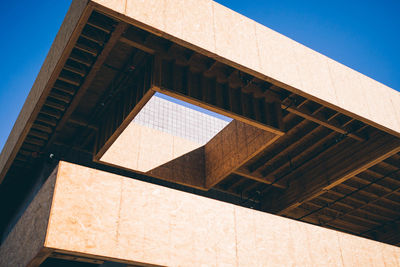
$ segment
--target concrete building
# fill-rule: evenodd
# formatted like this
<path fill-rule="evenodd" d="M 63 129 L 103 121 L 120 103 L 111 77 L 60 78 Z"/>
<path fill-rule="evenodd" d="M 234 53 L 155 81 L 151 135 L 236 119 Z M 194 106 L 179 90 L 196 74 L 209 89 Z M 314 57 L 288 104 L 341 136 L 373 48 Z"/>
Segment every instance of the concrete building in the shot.
<path fill-rule="evenodd" d="M 377 82 L 210 0 L 74 0 L 15 124 L 0 156 L 0 266 L 315 266 L 400 266 L 400 93 Z M 179 102 L 183 101 L 219 114 L 215 115 Z M 168 102 L 165 95 L 178 100 Z"/>

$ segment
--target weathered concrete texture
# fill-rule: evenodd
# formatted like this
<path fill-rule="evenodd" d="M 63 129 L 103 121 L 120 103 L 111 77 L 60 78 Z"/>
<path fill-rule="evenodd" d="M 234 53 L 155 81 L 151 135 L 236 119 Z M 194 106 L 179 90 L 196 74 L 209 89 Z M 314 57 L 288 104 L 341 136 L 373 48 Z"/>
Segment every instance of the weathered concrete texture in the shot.
<path fill-rule="evenodd" d="M 399 93 L 386 86 L 324 56 L 288 38 L 221 5 L 210 0 L 192 0 L 188 1 L 178 0 L 122 0 L 118 1 L 92 0 L 105 8 L 118 10 L 120 18 L 189 47 L 232 65 L 248 71 L 261 78 L 272 79 L 287 89 L 311 98 L 345 113 L 356 117 L 390 132 L 400 136 L 400 124 L 396 116 L 400 111 L 400 105 L 392 105 L 392 99 Z"/>
<path fill-rule="evenodd" d="M 224 58 L 253 70 L 260 70 L 260 63 L 259 50 L 257 46 L 256 25 L 254 21 L 246 17 L 242 16 L 223 6 L 217 3 L 213 2 L 213 7 L 214 35 L 216 46 L 215 53 Z"/>
<path fill-rule="evenodd" d="M 46 247 L 88 256 L 92 255 L 117 260 L 122 260 L 168 266 L 400 266 L 400 248 L 295 221 L 198 196 L 80 166 L 62 162 L 59 167 L 59 171 L 46 241 Z"/>
<path fill-rule="evenodd" d="M 57 169 L 56 169 L 47 180 L 23 214 L 0 248 L 0 266 L 3 267 L 13 266 L 18 267 L 23 267 L 27 266 L 34 261 L 38 254 L 42 253 L 43 251 L 47 228 L 54 189 L 54 186 L 56 181 Z"/>
<path fill-rule="evenodd" d="M 44 100 L 42 98 L 49 82 L 63 53 L 80 18 L 87 5 L 88 0 L 75 0 L 72 4 L 56 37 L 50 49 L 38 75 L 17 119 L 0 155 L 0 183 L 4 176 L 4 172 L 8 169 L 7 165 L 11 163 L 11 159 L 14 157 L 20 143 L 27 133 L 33 121 L 32 121 L 35 116 L 34 114 L 40 107 L 39 103 Z"/>
<path fill-rule="evenodd" d="M 214 25 L 210 23 L 213 19 L 213 5 L 211 0 L 197 1 L 199 0 L 174 0 L 172 1 L 166 0 L 164 18 L 165 32 L 175 33 L 174 36 L 190 44 L 200 47 L 206 51 L 214 51 L 216 45 L 214 37 Z"/>
<path fill-rule="evenodd" d="M 101 161 L 114 165 L 137 171 L 146 172 L 150 170 L 185 154 L 198 148 L 202 145 L 186 139 L 179 137 L 132 122 L 129 125 L 121 134 L 113 144 L 102 157 Z"/>

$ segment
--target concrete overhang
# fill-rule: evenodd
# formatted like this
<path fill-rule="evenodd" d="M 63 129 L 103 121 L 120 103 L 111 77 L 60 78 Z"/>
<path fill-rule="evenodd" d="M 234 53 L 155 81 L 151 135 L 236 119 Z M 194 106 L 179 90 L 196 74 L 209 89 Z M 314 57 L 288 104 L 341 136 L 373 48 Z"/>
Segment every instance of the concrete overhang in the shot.
<path fill-rule="evenodd" d="M 98 266 L 106 261 L 128 264 L 123 266 L 316 266 L 399 266 L 400 248 L 370 240 L 257 211 L 113 174 L 64 162 L 61 162 L 50 176 L 6 240 L 0 248 L 0 266 L 43 266 L 59 266 L 45 263 L 51 259 L 69 260 L 69 266 L 81 266 L 73 263 L 85 262 Z"/>
<path fill-rule="evenodd" d="M 255 77 L 286 89 L 290 92 L 300 95 L 376 127 L 396 136 L 400 136 L 400 93 L 284 36 L 211 0 L 193 1 L 106 1 L 96 0 L 92 1 L 76 0 L 71 7 L 49 53 L 1 154 L 0 161 L 1 177 L 3 178 L 18 147 L 32 125 L 34 118 L 43 104 L 63 65 L 79 36 L 82 29 L 93 9 L 112 15 L 116 18 L 143 29 L 188 48 L 251 74 Z M 180 19 L 176 20 L 177 14 L 183 14 Z M 154 51 L 144 46 L 143 50 Z M 189 14 L 187 10 L 194 11 Z"/>
<path fill-rule="evenodd" d="M 211 0 L 193 1 L 111 1 L 94 0 L 97 7 L 107 13 L 111 13 L 122 20 L 154 33 L 159 36 L 177 43 L 220 61 L 252 75 L 310 99 L 384 130 L 400 137 L 400 93 L 372 79 L 274 31 Z"/>
<path fill-rule="evenodd" d="M 262 132 L 271 135 L 255 134 L 254 150 L 211 182 L 182 182 L 170 176 L 166 177 L 155 170 L 147 175 L 206 190 L 212 189 L 240 197 L 266 210 L 297 219 L 397 244 L 400 240 L 392 240 L 393 227 L 399 223 L 398 213 L 376 204 L 383 199 L 395 209 L 400 206 L 398 198 L 387 199 L 399 190 L 400 148 L 400 93 L 389 88 L 298 43 L 212 1 L 164 1 L 154 0 L 96 1 L 74 0 L 0 156 L 1 203 L 20 203 L 32 186 L 29 176 L 49 155 L 82 164 L 96 162 L 156 91 L 190 102 L 234 118 L 233 125 L 245 123 L 250 130 L 246 133 Z M 351 210 L 342 208 L 332 212 L 331 206 L 343 200 L 350 201 L 342 204 Z M 383 214 L 380 218 L 370 210 L 356 216 L 365 207 L 377 210 Z M 139 81 L 141 85 L 132 90 L 126 89 Z M 232 154 L 238 154 L 238 147 L 231 148 Z M 240 145 L 250 146 L 243 137 Z M 7 210 L 7 218 L 14 211 Z M 20 191 L 21 184 L 26 188 Z"/>

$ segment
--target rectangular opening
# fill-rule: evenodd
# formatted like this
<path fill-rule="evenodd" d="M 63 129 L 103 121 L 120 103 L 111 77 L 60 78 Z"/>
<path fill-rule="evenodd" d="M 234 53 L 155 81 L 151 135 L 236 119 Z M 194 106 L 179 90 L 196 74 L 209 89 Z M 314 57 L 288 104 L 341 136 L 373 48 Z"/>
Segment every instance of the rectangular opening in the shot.
<path fill-rule="evenodd" d="M 237 88 L 232 88 L 226 83 L 218 83 L 217 79 L 208 77 L 187 67 L 155 57 L 152 62 L 147 62 L 138 72 L 133 83 L 122 91 L 115 99 L 101 123 L 97 137 L 94 160 L 120 168 L 141 172 L 153 177 L 201 189 L 208 190 L 233 173 L 264 148 L 272 143 L 284 133 L 278 129 L 281 122 L 281 110 L 279 102 L 255 98 L 250 93 L 244 94 Z M 256 101 L 258 108 L 252 108 L 251 101 Z"/>
<path fill-rule="evenodd" d="M 231 118 L 216 113 L 160 93 L 155 93 L 147 103 L 108 149 L 100 159 L 100 161 L 125 168 L 142 172 L 147 172 L 155 168 L 182 156 L 203 146 L 231 122 Z"/>

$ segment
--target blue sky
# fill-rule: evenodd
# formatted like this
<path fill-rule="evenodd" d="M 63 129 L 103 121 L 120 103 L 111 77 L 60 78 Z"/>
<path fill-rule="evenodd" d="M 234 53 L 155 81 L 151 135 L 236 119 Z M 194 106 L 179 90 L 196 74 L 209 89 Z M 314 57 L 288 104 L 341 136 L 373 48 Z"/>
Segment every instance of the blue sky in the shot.
<path fill-rule="evenodd" d="M 372 78 L 377 80 L 395 89 L 400 91 L 400 17 L 400 0 L 337 0 L 333 1 L 321 0 L 253 0 L 249 1 L 227 0 L 216 1 L 275 30 Z M 2 33 L 0 45 L 0 71 L 1 75 L 0 92 L 0 148 L 2 148 L 8 136 L 29 91 L 35 79 L 72 0 L 64 0 L 60 1 L 48 0 L 35 1 L 29 0 L 20 1 L 0 1 Z"/>

